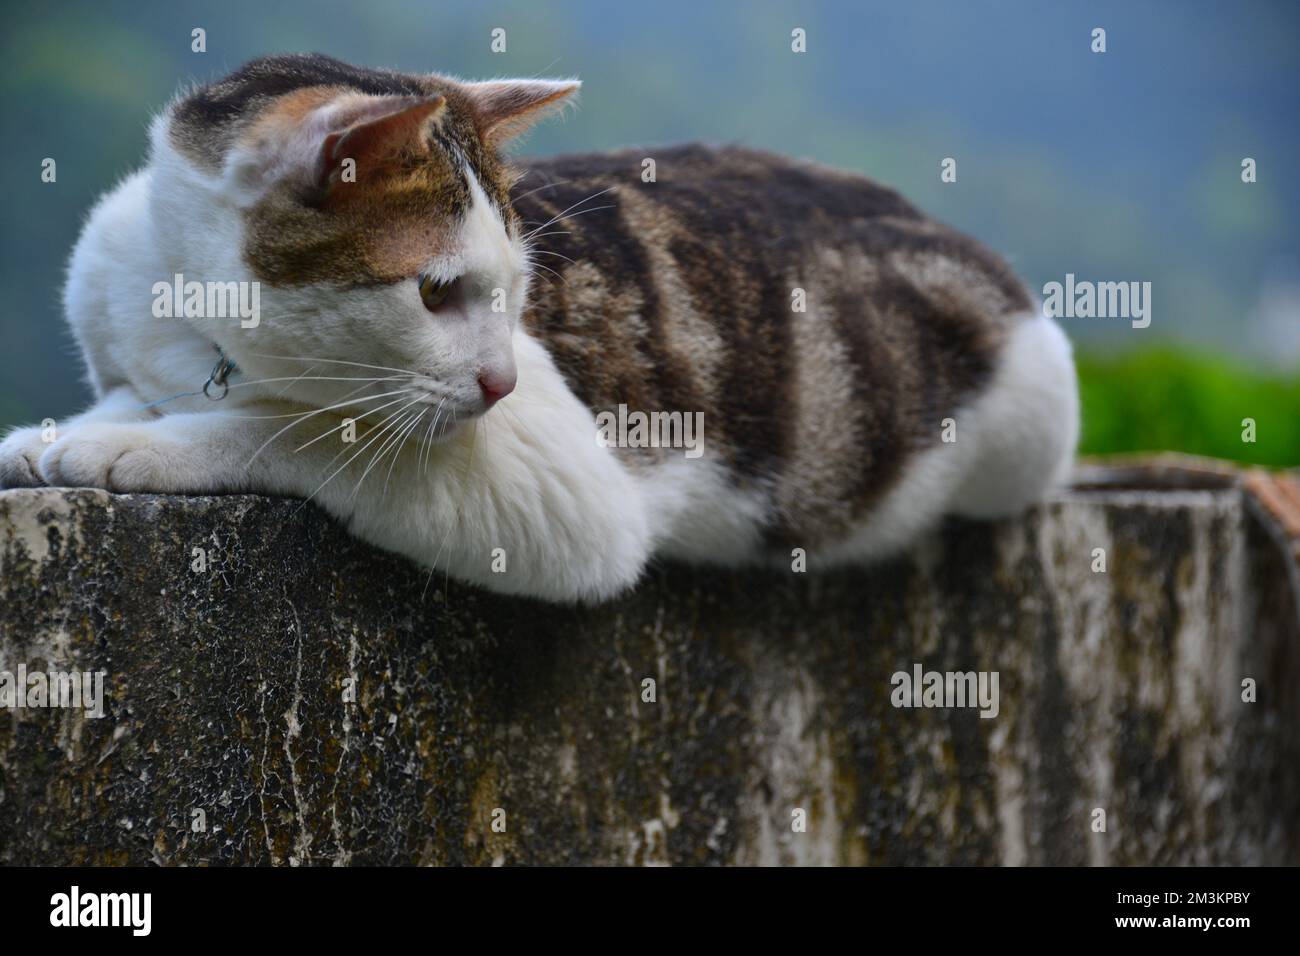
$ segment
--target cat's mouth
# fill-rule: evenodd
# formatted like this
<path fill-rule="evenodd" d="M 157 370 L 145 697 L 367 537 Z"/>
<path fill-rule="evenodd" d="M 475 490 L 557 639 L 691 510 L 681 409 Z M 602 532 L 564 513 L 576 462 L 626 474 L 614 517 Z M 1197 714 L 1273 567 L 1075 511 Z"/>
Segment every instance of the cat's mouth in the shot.
<path fill-rule="evenodd" d="M 411 395 L 415 403 L 410 410 L 417 415 L 417 420 L 412 434 L 434 442 L 446 439 L 472 417 L 453 393 L 447 390 L 423 387 L 416 389 L 417 394 Z"/>
<path fill-rule="evenodd" d="M 507 383 L 488 375 L 480 376 L 472 385 L 459 388 L 445 381 L 429 375 L 410 373 L 408 377 L 392 383 L 393 387 L 385 390 L 379 383 L 369 387 L 379 393 L 361 401 L 369 403 L 380 401 L 364 412 L 363 416 L 371 427 L 385 432 L 399 443 L 411 441 L 428 444 L 436 444 L 447 440 L 462 428 L 486 414 L 495 403 L 514 387 L 513 374 Z"/>
<path fill-rule="evenodd" d="M 512 368 L 507 371 L 485 369 L 479 372 L 473 386 L 460 389 L 430 378 L 414 378 L 410 386 L 421 404 L 444 410 L 455 421 L 465 422 L 480 417 L 514 390 L 516 382 L 516 374 Z"/>
<path fill-rule="evenodd" d="M 357 420 L 365 422 L 365 435 L 372 436 L 380 445 L 436 444 L 446 441 L 476 414 L 455 391 L 444 384 L 422 377 L 413 377 L 391 383 L 392 387 L 385 389 L 379 384 L 370 386 L 366 395 L 352 400 L 342 414 L 350 410 Z"/>

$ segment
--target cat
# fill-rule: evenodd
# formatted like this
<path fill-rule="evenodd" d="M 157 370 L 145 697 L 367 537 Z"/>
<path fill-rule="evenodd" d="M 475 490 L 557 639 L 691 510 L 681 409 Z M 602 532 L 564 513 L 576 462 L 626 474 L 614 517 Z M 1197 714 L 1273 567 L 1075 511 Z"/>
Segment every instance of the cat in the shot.
<path fill-rule="evenodd" d="M 476 82 L 355 67 L 321 55 L 280 55 L 254 60 L 220 81 L 181 94 L 152 123 L 149 161 L 96 205 L 72 254 L 64 301 L 97 401 L 46 442 L 40 428 L 17 429 L 0 446 L 0 486 L 92 486 L 118 492 L 285 495 L 315 501 L 361 539 L 495 591 L 566 602 L 607 600 L 634 585 L 654 558 L 735 566 L 862 563 L 903 550 L 946 515 L 990 518 L 1021 513 L 1068 477 L 1078 432 L 1077 388 L 1069 341 L 998 257 L 865 177 L 742 147 L 690 146 L 508 162 L 501 151 L 511 139 L 573 100 L 578 81 L 529 79 Z M 256 289 L 259 315 L 166 315 L 193 282 Z M 679 446 L 683 421 L 701 425 L 694 452 Z"/>

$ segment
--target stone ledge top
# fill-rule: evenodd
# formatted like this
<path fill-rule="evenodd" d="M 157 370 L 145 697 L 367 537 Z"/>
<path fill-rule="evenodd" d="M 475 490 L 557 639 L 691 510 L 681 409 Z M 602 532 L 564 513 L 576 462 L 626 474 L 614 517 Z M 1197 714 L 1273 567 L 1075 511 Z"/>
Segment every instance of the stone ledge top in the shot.
<path fill-rule="evenodd" d="M 1074 487 L 1015 521 L 950 522 L 894 562 L 817 574 L 655 566 L 633 592 L 597 607 L 547 605 L 430 580 L 426 571 L 355 540 L 320 511 L 288 498 L 112 496 L 97 490 L 46 489 L 0 492 L 0 668 L 104 674 L 102 718 L 49 709 L 0 710 L 0 863 L 184 864 L 479 863 L 1293 864 L 1300 859 L 1300 609 L 1289 521 L 1295 477 L 1179 462 L 1084 466 Z M 915 672 L 999 675 L 996 708 L 896 703 L 893 678 Z M 195 545 L 208 554 L 205 574 L 190 566 Z M 1092 829 L 1097 807 L 1109 814 L 1105 832 Z M 791 830 L 792 812 L 806 815 L 807 831 Z"/>

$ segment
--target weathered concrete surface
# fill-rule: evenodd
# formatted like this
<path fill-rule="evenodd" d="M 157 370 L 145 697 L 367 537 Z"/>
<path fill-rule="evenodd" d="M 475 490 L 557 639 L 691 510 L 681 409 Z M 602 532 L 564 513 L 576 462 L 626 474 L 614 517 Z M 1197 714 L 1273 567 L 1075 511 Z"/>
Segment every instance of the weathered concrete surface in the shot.
<path fill-rule="evenodd" d="M 0 669 L 107 671 L 106 717 L 94 720 L 73 709 L 0 711 L 0 863 L 1050 863 L 1300 863 L 1300 632 L 1288 556 L 1234 481 L 1159 493 L 1105 488 L 1073 492 L 1015 523 L 952 523 L 910 557 L 880 568 L 830 576 L 659 570 L 627 600 L 594 609 L 557 608 L 432 582 L 418 569 L 353 541 L 315 509 L 266 498 L 171 498 L 46 489 L 0 493 Z M 1000 715 L 986 720 L 970 709 L 894 709 L 890 676 L 917 661 L 928 670 L 999 672 Z M 191 570 L 196 546 L 212 553 L 207 572 Z M 1257 681 L 1258 702 L 1242 702 L 1242 679 Z M 793 809 L 807 811 L 807 832 L 792 832 Z M 655 679 L 657 702 L 642 700 L 642 679 Z M 1094 807 L 1106 810 L 1106 832 L 1092 832 Z M 1092 572 L 1095 548 L 1105 548 L 1107 572 Z M 356 703 L 345 702 L 347 677 L 355 677 Z M 491 828 L 495 809 L 504 810 L 505 832 Z"/>

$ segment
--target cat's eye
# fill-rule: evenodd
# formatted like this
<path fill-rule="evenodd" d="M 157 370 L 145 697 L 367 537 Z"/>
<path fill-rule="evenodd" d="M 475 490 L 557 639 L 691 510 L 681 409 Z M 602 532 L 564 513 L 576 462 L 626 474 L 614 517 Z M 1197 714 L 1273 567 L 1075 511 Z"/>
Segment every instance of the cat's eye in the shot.
<path fill-rule="evenodd" d="M 431 311 L 435 310 L 445 302 L 454 285 L 454 280 L 447 282 L 442 282 L 427 274 L 420 274 L 418 277 L 419 289 L 422 301 L 426 308 Z"/>

